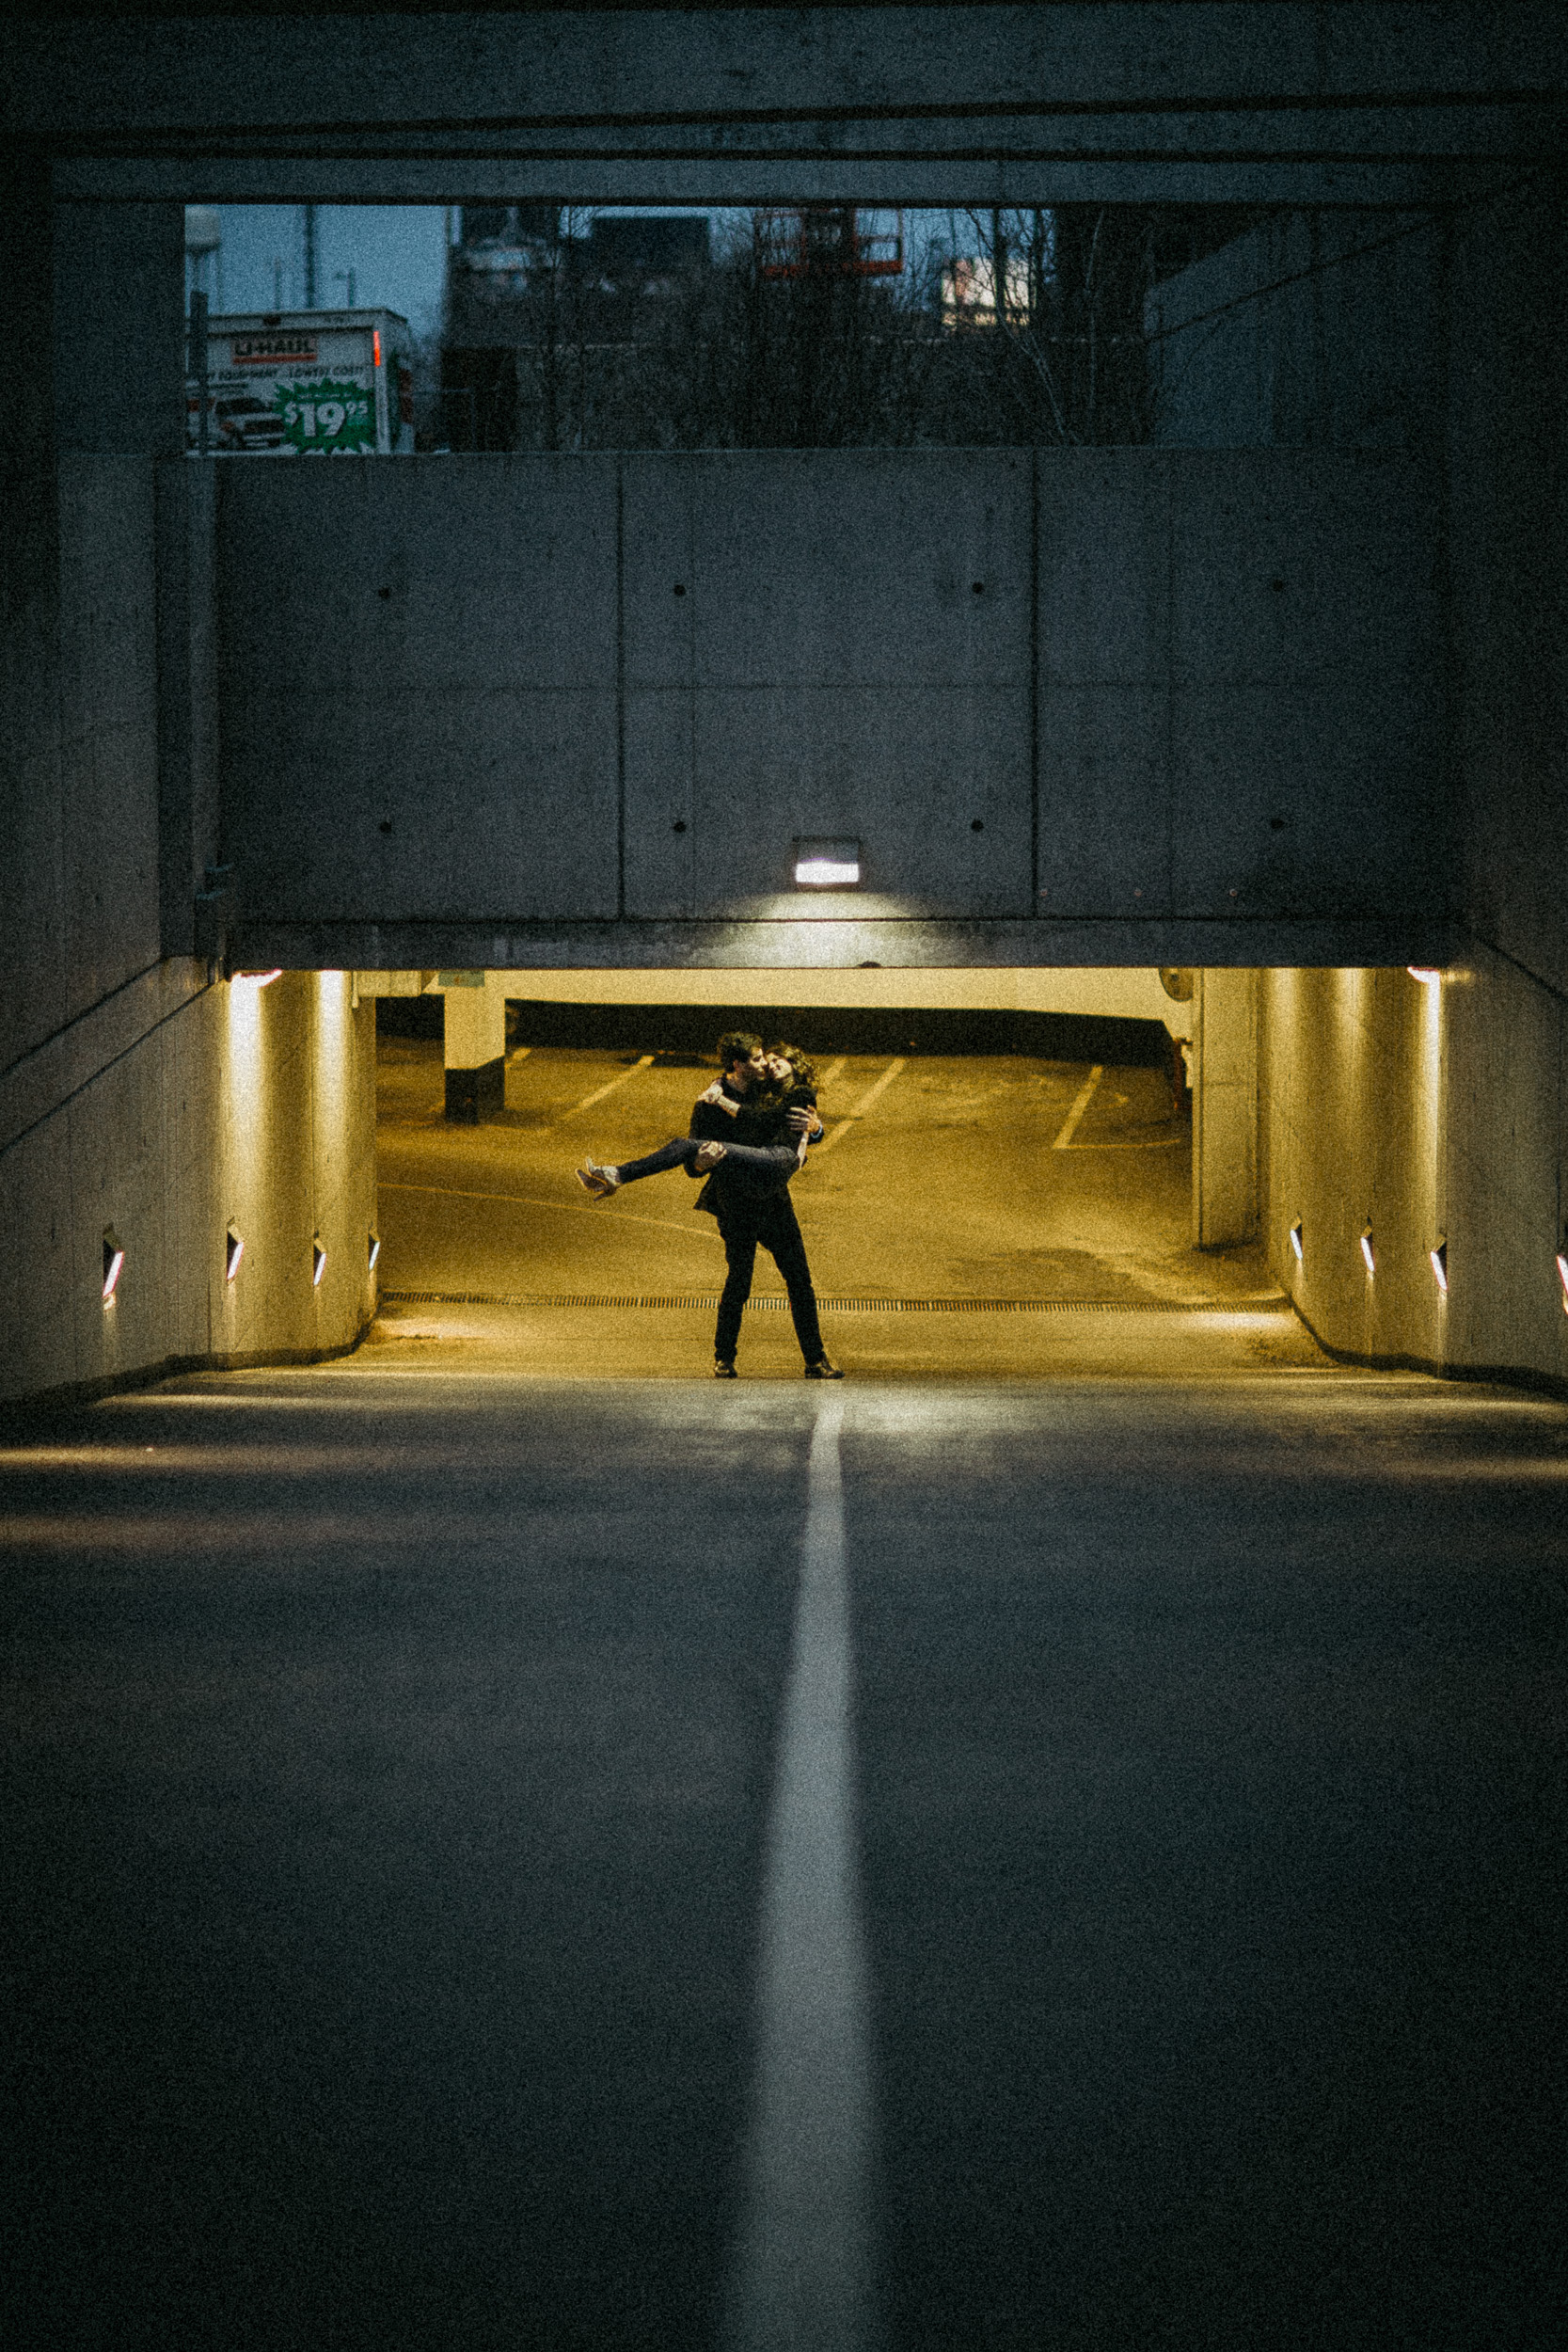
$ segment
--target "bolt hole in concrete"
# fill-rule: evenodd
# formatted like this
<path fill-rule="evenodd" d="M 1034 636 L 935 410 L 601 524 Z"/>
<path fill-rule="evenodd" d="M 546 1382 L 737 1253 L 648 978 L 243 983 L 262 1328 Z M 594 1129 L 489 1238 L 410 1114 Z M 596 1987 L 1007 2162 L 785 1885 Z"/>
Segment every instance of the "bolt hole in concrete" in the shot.
<path fill-rule="evenodd" d="M 443 1115 L 443 1062 L 436 1001 L 388 999 L 380 1004 L 378 1123 L 382 1289 L 431 1301 L 418 1311 L 390 1299 L 372 1343 L 395 1351 L 409 1338 L 501 1356 L 538 1372 L 690 1378 L 708 1374 L 712 1334 L 699 1302 L 721 1289 L 725 1261 L 714 1220 L 695 1211 L 696 1185 L 679 1170 L 629 1185 L 602 1205 L 586 1199 L 574 1171 L 588 1160 L 625 1162 L 688 1130 L 694 1098 L 713 1071 L 711 1034 L 731 1024 L 804 1038 L 816 1057 L 826 1136 L 791 1188 L 819 1295 L 856 1302 L 828 1346 L 860 1374 L 1027 1378 L 1093 1359 L 1130 1371 L 1201 1361 L 1217 1345 L 1247 1363 L 1314 1359 L 1253 1249 L 1197 1252 L 1191 1244 L 1191 1111 L 1173 1089 L 1171 1043 L 1160 1024 L 1058 1022 L 1042 1052 L 950 1051 L 954 1017 L 899 1011 L 839 1016 L 840 1051 L 830 1009 L 515 1004 L 502 1105 L 476 1125 L 452 1126 Z M 799 1377 L 801 1367 L 773 1263 L 761 1251 L 739 1357 L 743 1376 Z M 994 1311 L 1006 1302 L 1084 1303 L 1089 1316 Z M 986 1304 L 992 1311 L 935 1312 L 928 1301 Z"/>

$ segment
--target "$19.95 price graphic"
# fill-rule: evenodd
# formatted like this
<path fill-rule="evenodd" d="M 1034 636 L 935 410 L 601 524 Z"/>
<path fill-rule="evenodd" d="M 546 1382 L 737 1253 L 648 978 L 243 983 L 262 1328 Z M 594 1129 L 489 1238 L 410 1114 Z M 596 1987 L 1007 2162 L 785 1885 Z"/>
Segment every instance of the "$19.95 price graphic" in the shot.
<path fill-rule="evenodd" d="M 285 439 L 303 454 L 350 453 L 373 451 L 375 443 L 373 406 L 369 394 L 357 384 L 328 379 L 311 383 L 277 384 L 274 395 L 274 407 L 281 419 Z"/>

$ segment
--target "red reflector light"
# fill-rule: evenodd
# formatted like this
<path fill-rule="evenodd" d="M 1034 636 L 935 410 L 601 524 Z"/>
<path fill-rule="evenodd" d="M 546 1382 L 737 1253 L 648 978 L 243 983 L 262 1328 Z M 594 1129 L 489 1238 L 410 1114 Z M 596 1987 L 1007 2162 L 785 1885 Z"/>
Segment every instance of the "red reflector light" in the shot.
<path fill-rule="evenodd" d="M 372 342 L 373 363 L 376 368 L 380 368 L 382 364 L 381 338 L 378 330 L 372 330 Z"/>

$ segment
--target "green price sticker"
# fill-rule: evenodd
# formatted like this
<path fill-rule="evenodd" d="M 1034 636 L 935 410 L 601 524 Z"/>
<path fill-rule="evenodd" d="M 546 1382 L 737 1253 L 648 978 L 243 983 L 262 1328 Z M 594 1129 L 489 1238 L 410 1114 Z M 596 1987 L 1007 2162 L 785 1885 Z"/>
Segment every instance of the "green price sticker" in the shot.
<path fill-rule="evenodd" d="M 374 413 L 370 396 L 355 383 L 325 378 L 312 383 L 277 383 L 272 405 L 282 420 L 285 440 L 302 454 L 362 454 L 375 452 Z"/>

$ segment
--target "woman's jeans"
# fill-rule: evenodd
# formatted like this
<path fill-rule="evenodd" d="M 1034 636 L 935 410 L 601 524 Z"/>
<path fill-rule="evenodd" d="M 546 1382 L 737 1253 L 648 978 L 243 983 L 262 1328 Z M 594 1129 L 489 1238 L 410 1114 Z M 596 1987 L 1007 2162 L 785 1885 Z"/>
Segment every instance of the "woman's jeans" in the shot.
<path fill-rule="evenodd" d="M 654 1152 L 617 1167 L 613 1171 L 622 1184 L 680 1167 L 693 1168 L 697 1152 L 704 1147 L 702 1138 L 688 1136 L 670 1140 Z M 743 1146 L 725 1142 L 723 1163 L 774 1174 L 793 1170 L 798 1164 L 798 1149 L 792 1146 Z"/>

